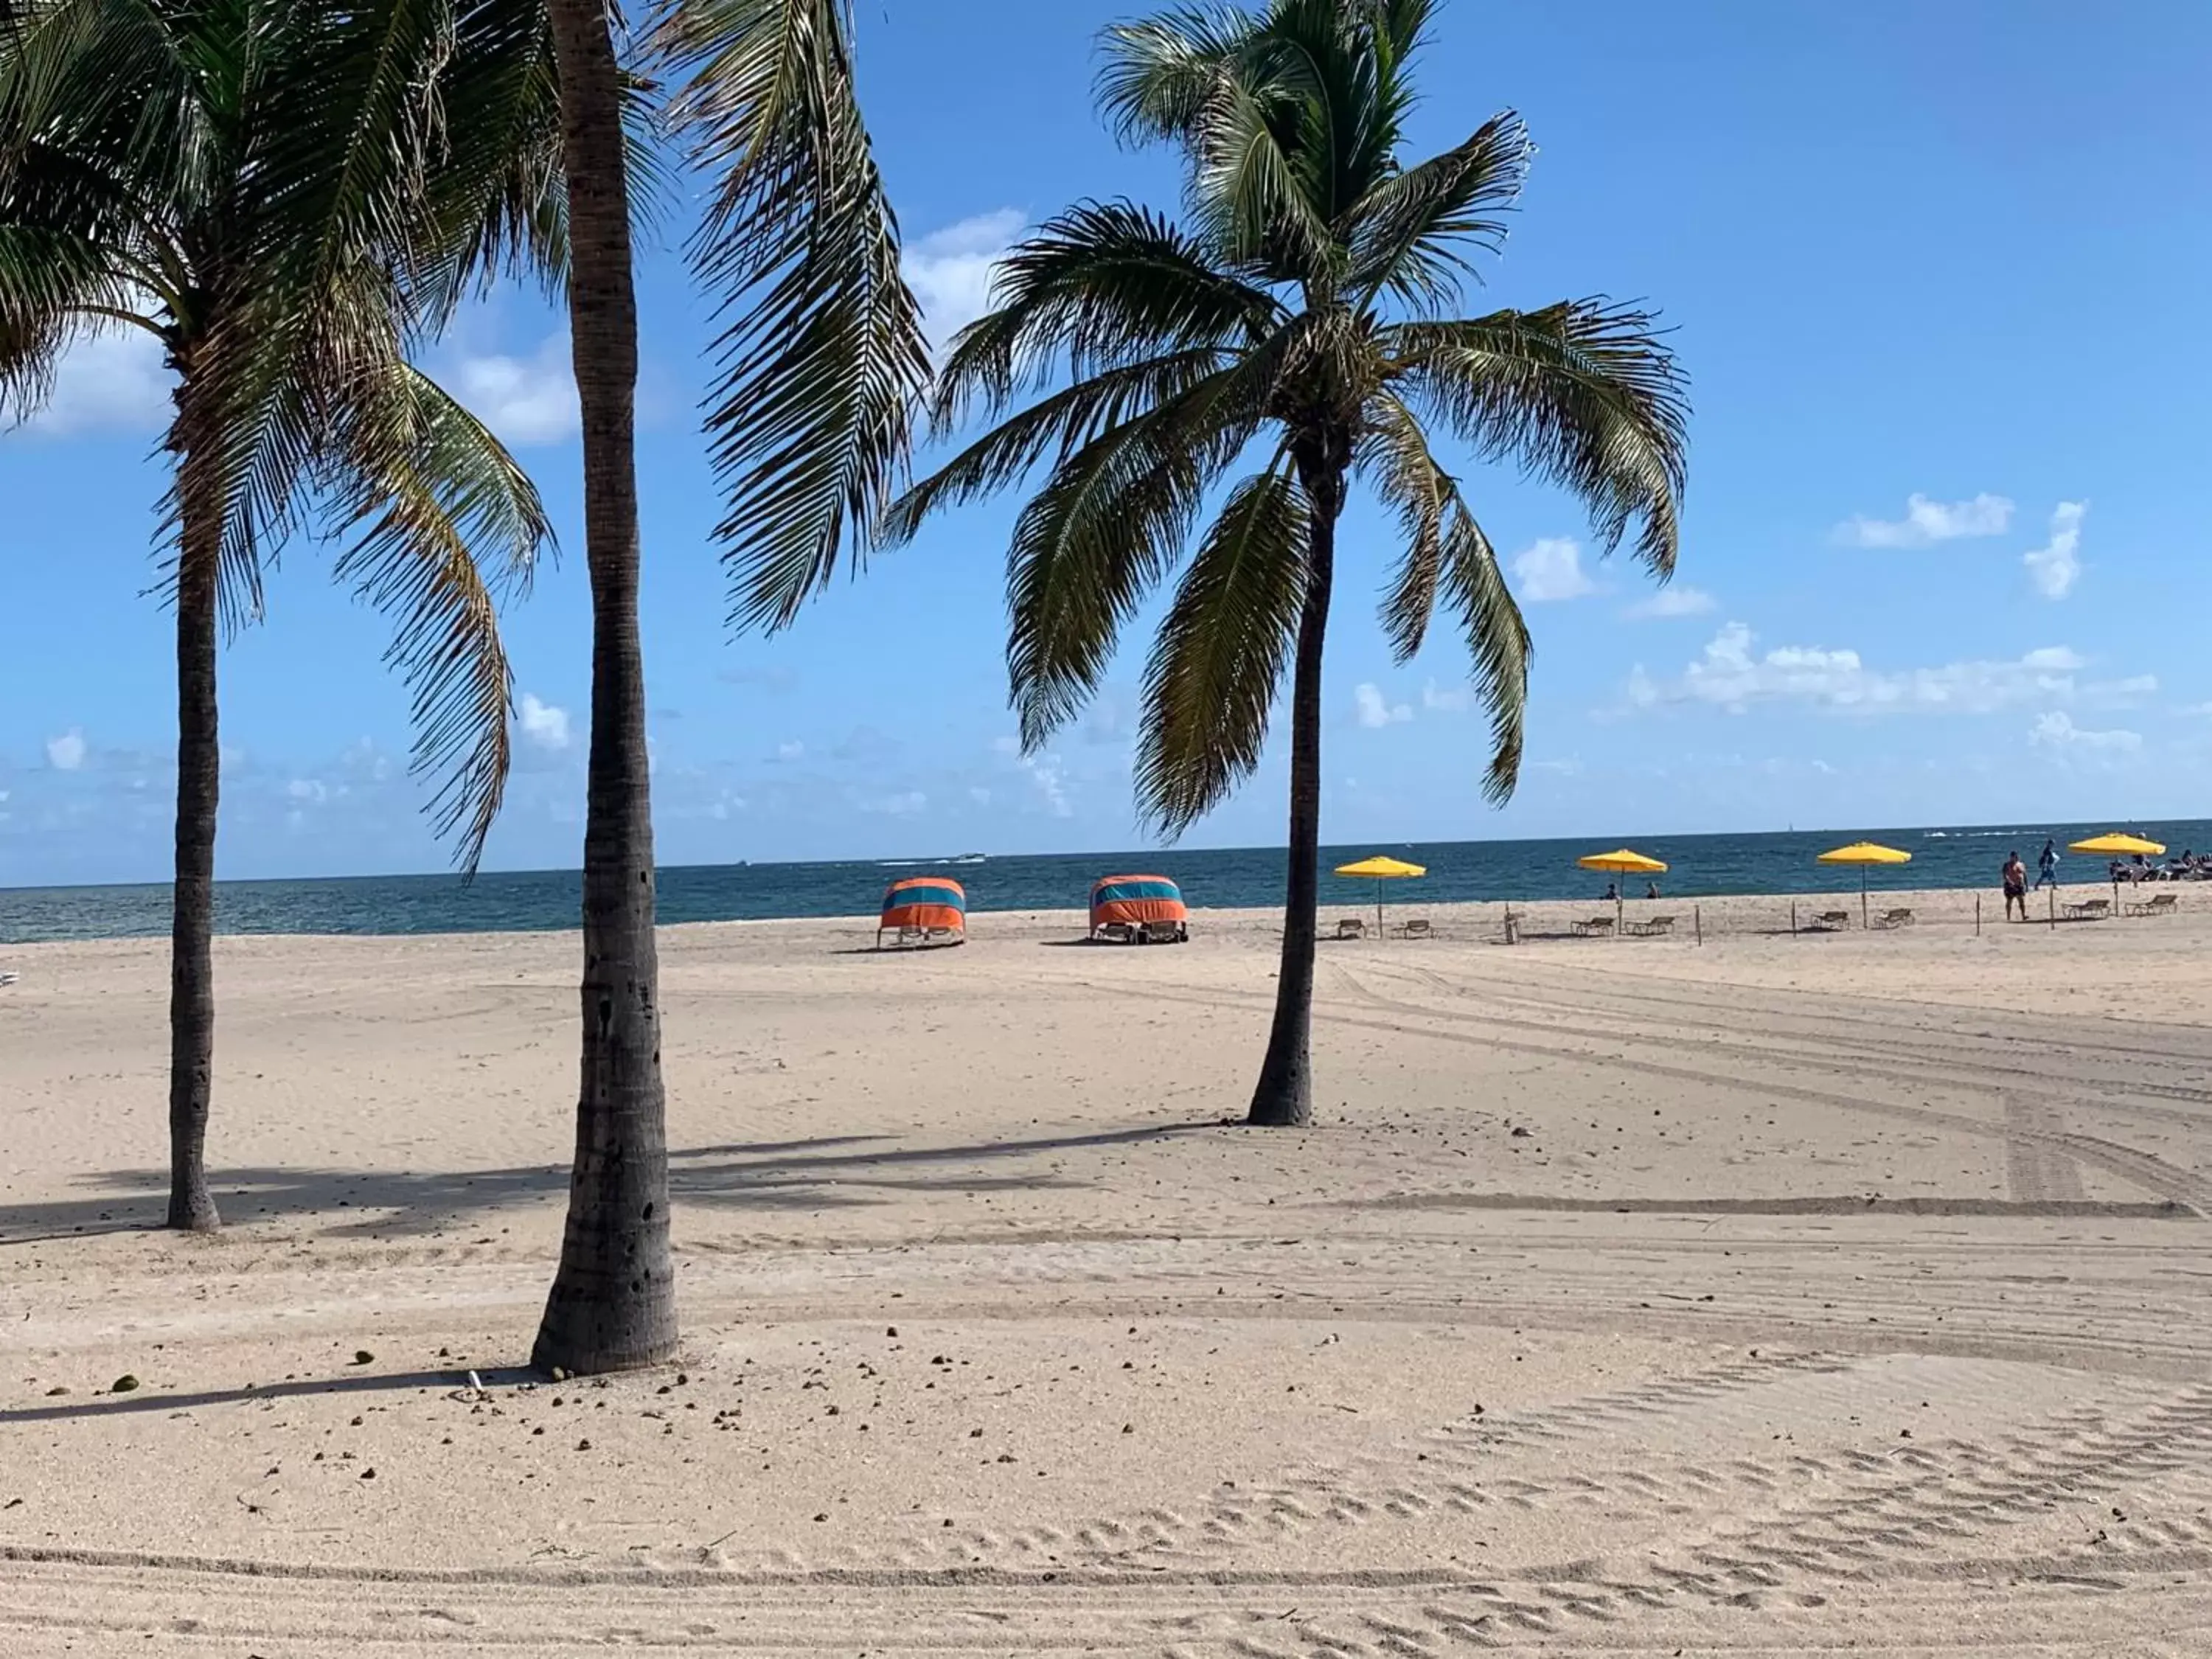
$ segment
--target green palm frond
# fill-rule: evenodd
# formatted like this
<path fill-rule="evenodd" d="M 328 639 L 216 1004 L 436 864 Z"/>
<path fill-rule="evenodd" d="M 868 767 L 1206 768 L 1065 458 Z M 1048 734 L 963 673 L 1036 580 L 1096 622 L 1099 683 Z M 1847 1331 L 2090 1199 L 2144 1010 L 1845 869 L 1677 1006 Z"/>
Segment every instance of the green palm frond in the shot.
<path fill-rule="evenodd" d="M 1472 680 L 1478 699 L 1490 714 L 1493 754 L 1485 781 L 1485 794 L 1499 805 L 1510 797 L 1517 783 L 1523 753 L 1527 689 L 1534 648 L 1524 620 L 1489 542 L 1462 503 L 1455 503 L 1448 515 L 1443 535 L 1442 593 L 1461 619 L 1472 666 Z"/>
<path fill-rule="evenodd" d="M 334 573 L 395 621 L 395 634 L 386 660 L 401 670 L 410 688 L 416 733 L 414 764 L 418 773 L 442 777 L 430 806 L 441 836 L 459 830 L 457 860 L 472 874 L 502 800 L 511 759 L 512 675 L 496 623 L 500 594 L 526 591 L 538 558 L 552 545 L 552 532 L 534 486 L 491 433 L 433 381 L 404 363 L 394 363 L 348 398 L 338 498 L 350 544 Z"/>
<path fill-rule="evenodd" d="M 5 431 L 35 412 L 50 394 L 60 356 L 75 340 L 105 328 L 145 325 L 136 310 L 131 285 L 117 276 L 103 248 L 95 240 L 70 232 L 0 220 L 0 431 Z"/>
<path fill-rule="evenodd" d="M 1397 515 L 1406 550 L 1380 612 L 1395 659 L 1402 665 L 1417 654 L 1425 637 L 1442 576 L 1446 519 L 1457 500 L 1457 483 L 1436 463 L 1417 418 L 1399 400 L 1385 392 L 1370 400 L 1367 428 L 1355 457 L 1355 466 Z"/>
<path fill-rule="evenodd" d="M 1155 644 L 1144 688 L 1145 714 L 1134 769 L 1139 808 L 1162 833 L 1173 837 L 1206 814 L 1257 766 L 1304 597 L 1310 512 L 1302 493 L 1279 463 L 1237 486 L 1191 561 Z"/>
<path fill-rule="evenodd" d="M 1185 138 L 1214 102 L 1239 53 L 1250 43 L 1258 26 L 1253 15 L 1237 6 L 1186 6 L 1142 21 L 1110 25 L 1101 38 L 1103 64 L 1097 85 L 1100 108 L 1125 143 L 1133 144 Z"/>
<path fill-rule="evenodd" d="M 1281 307 L 1269 293 L 1222 270 L 1202 246 L 1164 218 L 1127 201 L 1081 203 L 1023 238 L 999 263 L 993 312 L 956 337 L 939 378 L 933 410 L 937 431 L 949 432 L 978 406 L 995 411 L 1021 391 L 1042 385 L 1062 366 L 1083 379 L 1158 356 L 1202 348 L 1243 349 L 1251 345 L 1282 320 Z"/>
<path fill-rule="evenodd" d="M 1679 541 L 1679 503 L 1686 471 L 1686 408 L 1682 373 L 1646 312 L 1586 299 L 1528 312 L 1504 311 L 1467 321 L 1401 324 L 1384 337 L 1403 396 L 1431 411 L 1485 459 L 1509 459 L 1578 496 L 1590 513 L 1596 538 L 1607 550 L 1618 545 L 1632 521 L 1642 520 L 1636 551 L 1662 578 L 1672 571 Z"/>
<path fill-rule="evenodd" d="M 1314 287 L 1328 284 L 1336 275 L 1338 247 L 1328 222 L 1327 180 L 1315 178 L 1316 146 L 1287 139 L 1281 129 L 1320 122 L 1327 107 L 1317 100 L 1296 109 L 1285 121 L 1287 99 L 1273 88 L 1255 87 L 1232 71 L 1224 79 L 1195 137 L 1188 199 L 1210 241 L 1230 259 L 1243 264 L 1261 264 Z"/>
<path fill-rule="evenodd" d="M 1221 372 L 1136 418 L 1109 428 L 1064 460 L 1017 520 L 1008 558 L 1010 626 L 1008 655 L 1012 694 L 1025 750 L 1038 748 L 1088 697 L 1112 653 L 1121 626 L 1170 566 L 1199 512 L 1207 489 L 1249 442 L 1261 420 L 1253 376 L 1243 366 Z"/>
<path fill-rule="evenodd" d="M 899 235 L 854 95 L 846 0 L 678 0 L 661 13 L 653 32 L 657 54 L 682 77 L 671 112 L 696 160 L 719 179 L 692 249 L 693 264 L 729 319 L 716 344 L 719 368 L 707 423 L 729 508 L 715 533 L 728 547 L 737 625 L 781 628 L 831 578 L 849 541 L 858 555 L 903 473 L 915 410 L 930 374 L 919 305 L 901 276 Z"/>
<path fill-rule="evenodd" d="M 1352 263 L 1346 283 L 1356 290 L 1389 294 L 1406 303 L 1431 310 L 1458 298 L 1460 276 L 1473 273 L 1472 251 L 1496 252 L 1506 236 L 1503 214 L 1518 197 L 1533 150 L 1519 117 L 1510 111 L 1489 120 L 1464 143 L 1405 171 L 1392 173 L 1369 192 L 1354 210 Z"/>
<path fill-rule="evenodd" d="M 912 539 L 926 516 L 939 508 L 975 500 L 1018 479 L 1054 451 L 1062 461 L 1105 432 L 1130 422 L 1231 366 L 1225 351 L 1202 348 L 1166 355 L 1097 375 L 1068 386 L 1011 418 L 964 449 L 893 502 L 879 527 L 879 541 L 894 546 Z"/>
<path fill-rule="evenodd" d="M 434 225 L 426 250 L 422 302 L 426 311 L 441 319 L 473 289 L 480 294 L 501 277 L 556 285 L 567 269 L 567 188 L 562 162 L 558 82 L 549 15 L 543 0 L 472 0 L 437 83 L 447 118 L 436 131 L 423 210 Z"/>

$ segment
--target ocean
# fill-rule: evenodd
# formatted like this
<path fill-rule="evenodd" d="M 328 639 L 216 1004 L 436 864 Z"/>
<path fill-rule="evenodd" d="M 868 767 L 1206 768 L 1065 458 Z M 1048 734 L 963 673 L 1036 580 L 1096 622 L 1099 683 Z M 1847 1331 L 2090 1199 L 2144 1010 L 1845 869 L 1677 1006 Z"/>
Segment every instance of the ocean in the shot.
<path fill-rule="evenodd" d="M 665 867 L 659 874 L 659 919 L 665 923 L 873 914 L 886 883 L 904 875 L 945 872 L 963 882 L 974 911 L 1080 908 L 1098 875 L 1157 872 L 1179 882 L 1194 907 L 1256 908 L 1281 903 L 1285 858 L 1280 848 L 1001 856 L 960 855 L 855 861 Z M 2046 836 L 2064 843 L 2121 826 L 2107 824 L 2027 825 L 1633 837 L 1626 844 L 1671 865 L 1661 884 L 1667 896 L 1856 891 L 1860 872 L 1815 864 L 1818 852 L 1865 838 L 1911 852 L 1911 865 L 1870 871 L 1873 888 L 1996 886 L 2005 854 L 2016 848 L 2032 867 Z M 576 926 L 580 904 L 576 871 L 485 872 L 467 884 L 447 874 L 218 883 L 216 926 L 222 933 L 380 935 L 566 929 Z M 1324 868 L 1380 852 L 1428 866 L 1425 878 L 1392 884 L 1392 902 L 1596 899 L 1608 878 L 1576 867 L 1576 857 L 1620 843 L 1558 839 L 1360 845 L 1323 848 Z M 170 925 L 168 887 L 155 884 L 0 890 L 0 943 L 165 935 Z M 2185 821 L 2124 826 L 2167 844 L 2171 854 L 2212 847 L 2212 821 Z M 1330 906 L 1372 902 L 1375 884 L 1323 874 L 1322 901 Z M 2102 861 L 2069 854 L 2061 866 L 2062 880 L 2101 881 Z M 1644 884 L 1632 878 L 1624 890 L 1640 896 Z"/>

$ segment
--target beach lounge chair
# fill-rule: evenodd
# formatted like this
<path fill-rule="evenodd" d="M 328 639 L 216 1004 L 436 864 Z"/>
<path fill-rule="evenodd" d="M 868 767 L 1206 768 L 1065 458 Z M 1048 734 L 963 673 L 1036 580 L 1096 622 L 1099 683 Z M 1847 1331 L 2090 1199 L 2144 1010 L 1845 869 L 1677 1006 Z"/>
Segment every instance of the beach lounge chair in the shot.
<path fill-rule="evenodd" d="M 1093 938 L 1098 941 L 1115 944 L 1133 944 L 1139 942 L 1139 930 L 1136 925 L 1119 922 L 1103 924 L 1094 931 Z"/>
<path fill-rule="evenodd" d="M 2070 920 L 2108 920 L 2112 913 L 2112 900 L 2104 898 L 2069 902 L 2064 908 Z"/>
<path fill-rule="evenodd" d="M 1847 910 L 1832 910 L 1816 914 L 1808 925 L 1812 930 L 1826 931 L 1834 929 L 1848 929 L 1850 923 L 1850 913 Z"/>
<path fill-rule="evenodd" d="M 1571 924 L 1571 931 L 1576 936 L 1590 937 L 1612 934 L 1614 925 L 1614 918 L 1609 915 L 1601 915 L 1576 921 Z"/>
<path fill-rule="evenodd" d="M 1911 908 L 1899 908 L 1887 910 L 1873 922 L 1873 927 L 1887 929 L 1912 925 L 1915 921 L 1914 912 Z"/>
<path fill-rule="evenodd" d="M 1429 939 L 1434 937 L 1431 922 L 1425 919 L 1407 919 L 1402 925 L 1402 936 L 1408 939 Z"/>
<path fill-rule="evenodd" d="M 2147 916 L 2169 915 L 2175 913 L 2178 906 L 2178 896 L 2171 893 L 2161 893 L 2145 902 L 2128 904 L 2126 913 L 2130 915 Z"/>
<path fill-rule="evenodd" d="M 1673 915 L 1665 915 L 1630 921 L 1626 930 L 1630 933 L 1641 937 L 1670 936 L 1677 919 Z"/>
<path fill-rule="evenodd" d="M 1365 936 L 1365 924 L 1363 919 L 1355 917 L 1347 917 L 1340 920 L 1338 925 L 1336 938 L 1340 940 L 1348 939 L 1364 939 Z"/>
<path fill-rule="evenodd" d="M 1176 921 L 1161 921 L 1139 923 L 1138 931 L 1139 941 L 1146 944 L 1172 944 L 1186 942 L 1188 937 L 1187 922 Z"/>
<path fill-rule="evenodd" d="M 10 986 L 17 982 L 19 976 L 17 973 L 12 971 L 0 972 L 0 987 Z"/>

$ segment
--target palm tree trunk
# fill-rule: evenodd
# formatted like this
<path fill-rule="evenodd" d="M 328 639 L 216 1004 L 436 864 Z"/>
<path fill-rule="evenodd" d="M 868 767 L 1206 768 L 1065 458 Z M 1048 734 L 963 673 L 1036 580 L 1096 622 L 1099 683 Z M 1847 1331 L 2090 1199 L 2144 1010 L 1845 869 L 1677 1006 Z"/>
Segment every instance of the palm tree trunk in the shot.
<path fill-rule="evenodd" d="M 569 301 L 573 359 L 581 410 L 586 553 L 593 608 L 592 696 L 584 861 L 581 1074 L 574 1165 L 561 1260 L 532 1352 L 538 1367 L 584 1374 L 653 1364 L 672 1356 L 678 1332 L 669 1240 L 666 1149 L 654 921 L 654 880 L 644 692 L 637 607 L 641 552 L 633 443 L 637 332 L 618 79 L 605 0 L 552 0 L 551 18 L 560 80 L 570 231 Z"/>
<path fill-rule="evenodd" d="M 1301 481 L 1312 507 L 1306 596 L 1302 608 L 1293 671 L 1287 887 L 1276 1004 L 1269 1040 L 1247 1121 L 1251 1125 L 1302 1127 L 1312 1121 L 1310 1032 L 1316 937 L 1323 656 L 1333 581 L 1334 531 L 1344 498 L 1343 468 L 1325 464 L 1312 467 L 1301 465 Z"/>
<path fill-rule="evenodd" d="M 178 772 L 174 836 L 169 1115 L 172 1171 L 167 1227 L 192 1231 L 214 1231 L 221 1222 L 205 1175 L 205 1145 L 211 1097 L 215 1010 L 211 950 L 213 864 L 218 813 L 220 775 L 216 659 L 222 507 L 204 480 L 206 471 L 188 452 L 179 457 L 180 535 L 176 598 L 178 693 Z"/>

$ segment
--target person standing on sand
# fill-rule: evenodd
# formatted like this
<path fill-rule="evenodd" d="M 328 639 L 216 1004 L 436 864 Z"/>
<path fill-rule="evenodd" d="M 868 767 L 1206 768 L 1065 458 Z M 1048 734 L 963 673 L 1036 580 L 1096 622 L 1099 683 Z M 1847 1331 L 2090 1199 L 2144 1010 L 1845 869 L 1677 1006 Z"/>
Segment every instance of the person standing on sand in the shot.
<path fill-rule="evenodd" d="M 2005 902 L 2005 914 L 2008 921 L 2012 920 L 2014 906 L 2018 908 L 2019 920 L 2024 922 L 2028 920 L 2027 904 L 2027 878 L 2026 866 L 2015 849 L 2010 854 L 2003 867 L 2002 878 Z"/>
<path fill-rule="evenodd" d="M 2046 843 L 2039 858 L 2039 874 L 2035 885 L 2038 891 L 2047 886 L 2054 888 L 2058 886 L 2056 872 L 2058 859 L 2054 840 L 2047 839 Z"/>

